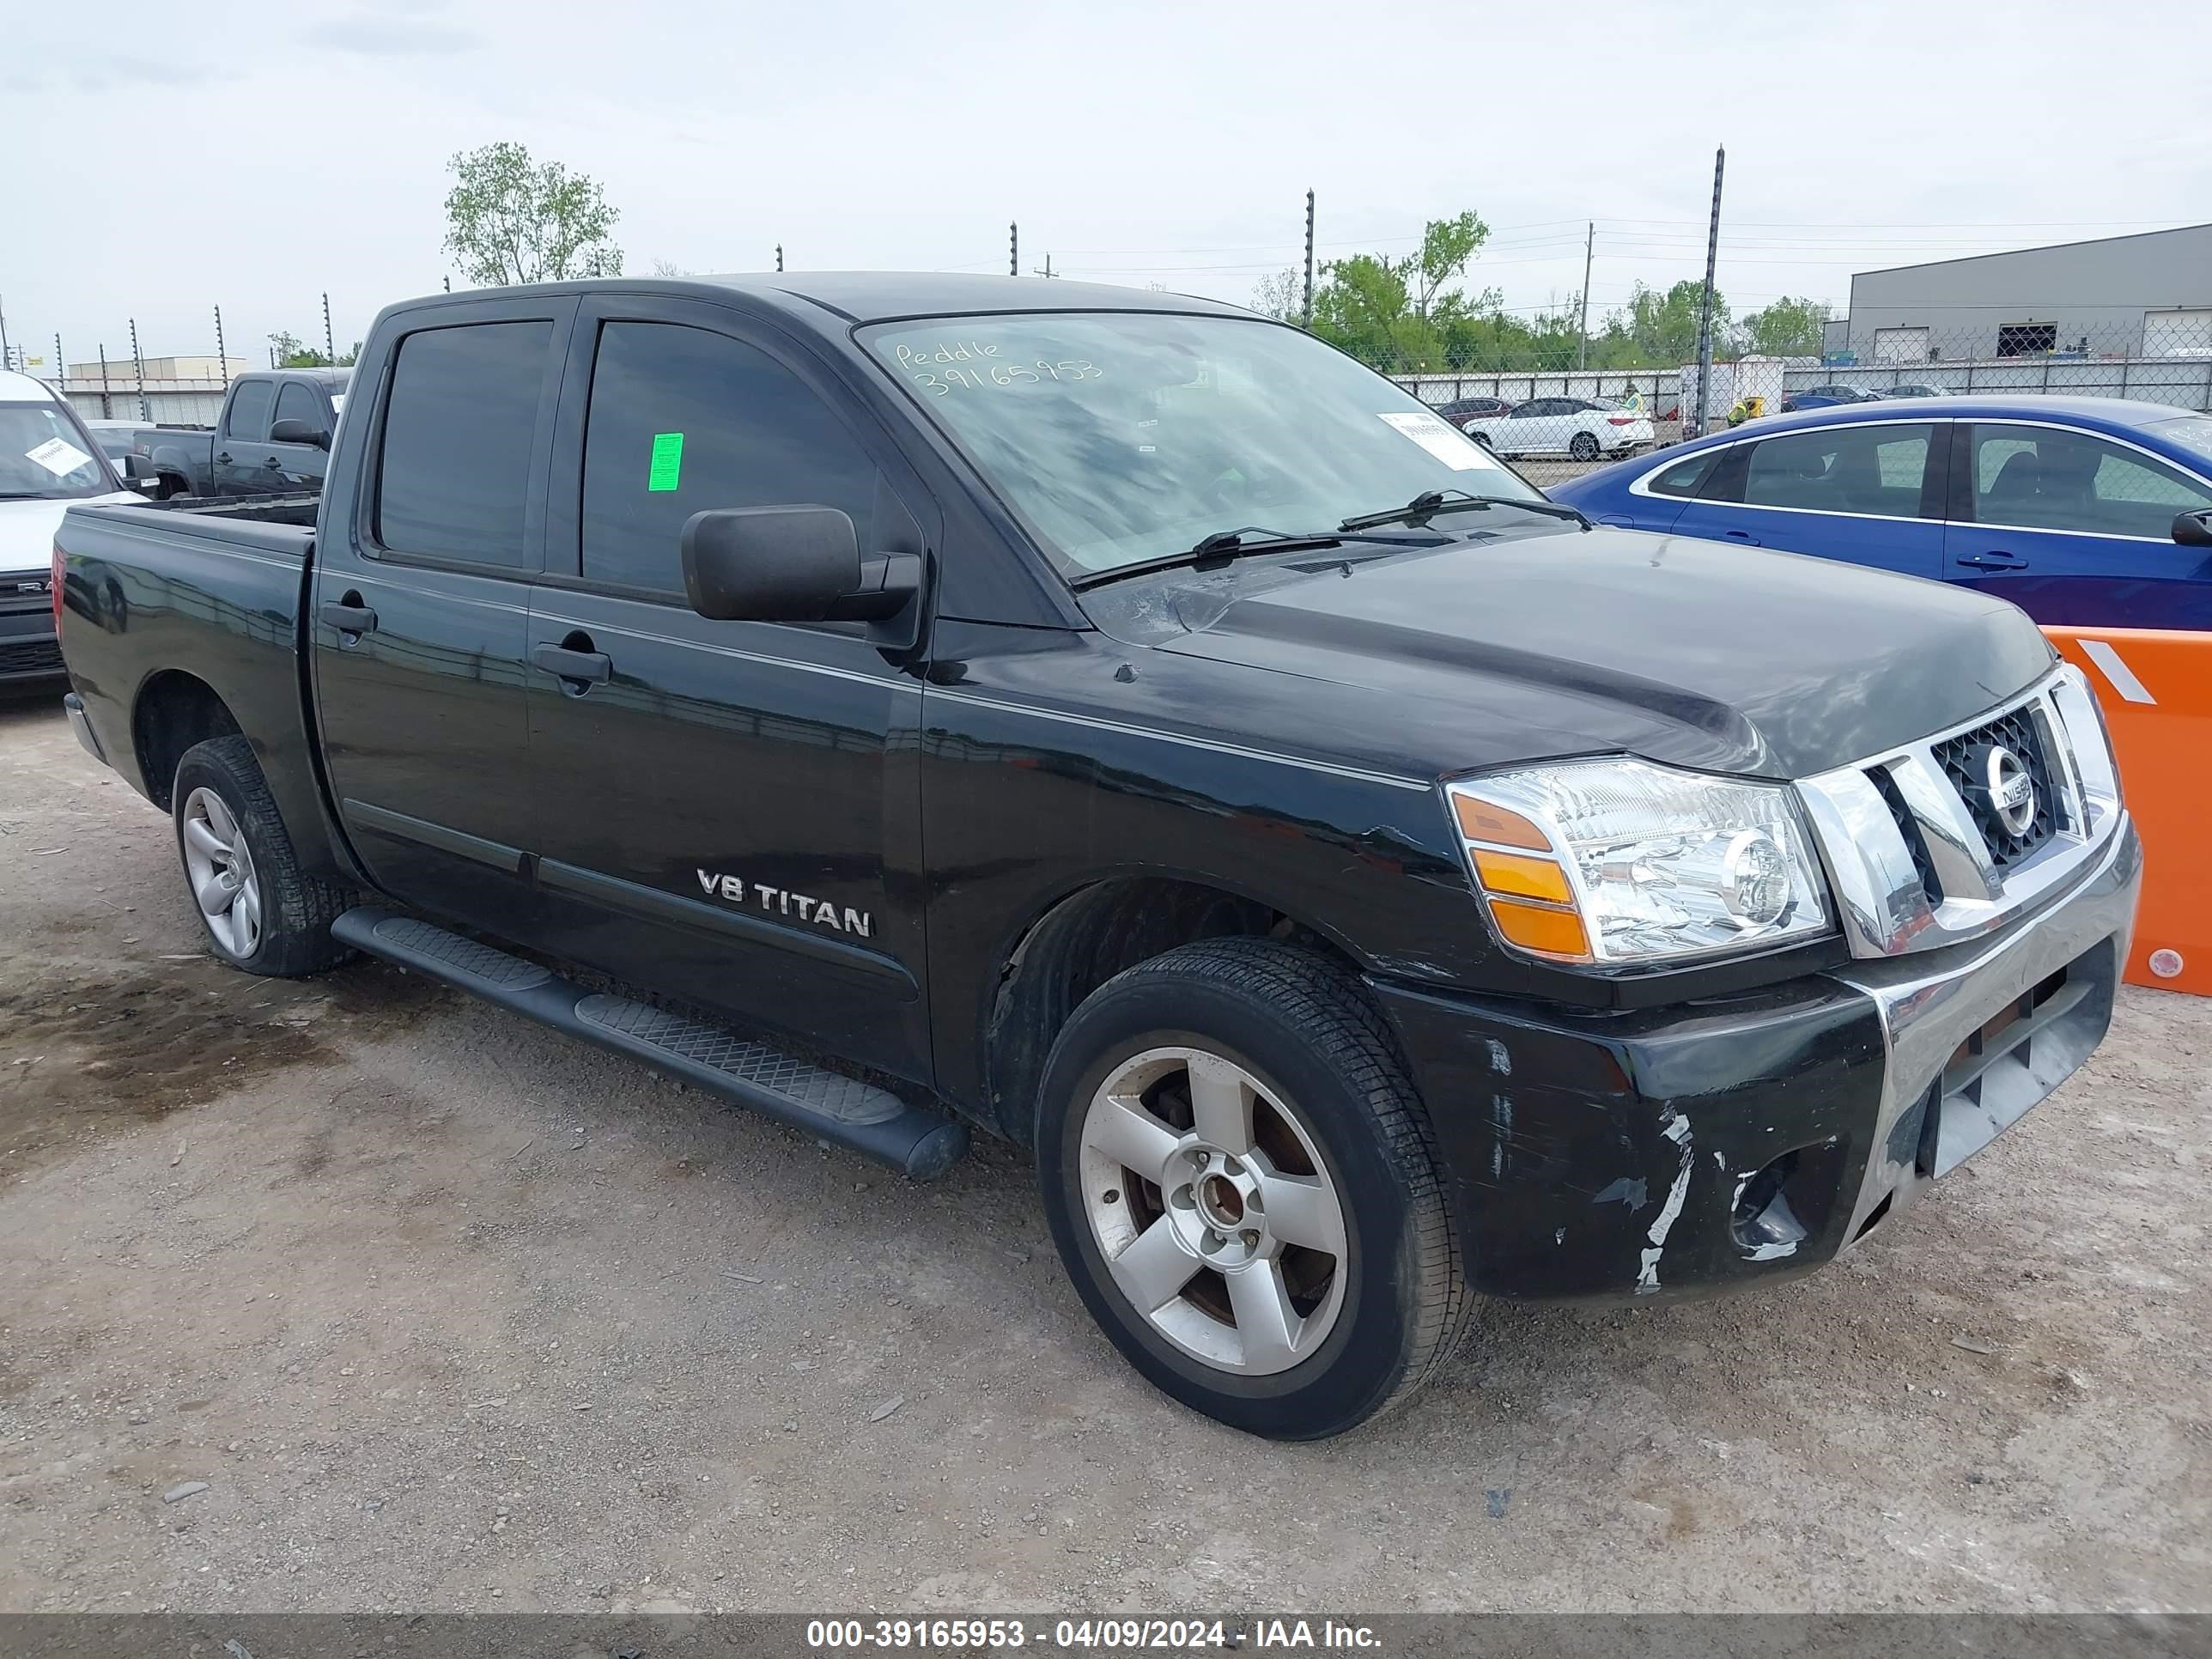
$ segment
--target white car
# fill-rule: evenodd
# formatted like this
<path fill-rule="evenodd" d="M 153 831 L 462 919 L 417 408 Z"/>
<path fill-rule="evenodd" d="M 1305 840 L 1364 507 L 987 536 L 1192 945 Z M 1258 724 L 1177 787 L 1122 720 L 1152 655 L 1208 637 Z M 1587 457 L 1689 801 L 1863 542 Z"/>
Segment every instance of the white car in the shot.
<path fill-rule="evenodd" d="M 1564 455 L 1582 462 L 1621 457 L 1653 444 L 1655 434 L 1648 415 L 1629 411 L 1607 400 L 1562 398 L 1537 398 L 1517 405 L 1502 418 L 1469 428 L 1469 434 L 1499 454 L 1510 456 Z"/>
<path fill-rule="evenodd" d="M 0 371 L 0 690 L 52 678 L 62 671 L 49 584 L 55 532 L 68 507 L 74 502 L 125 502 L 139 498 L 124 489 L 100 446 L 68 404 L 43 383 L 27 376 Z"/>

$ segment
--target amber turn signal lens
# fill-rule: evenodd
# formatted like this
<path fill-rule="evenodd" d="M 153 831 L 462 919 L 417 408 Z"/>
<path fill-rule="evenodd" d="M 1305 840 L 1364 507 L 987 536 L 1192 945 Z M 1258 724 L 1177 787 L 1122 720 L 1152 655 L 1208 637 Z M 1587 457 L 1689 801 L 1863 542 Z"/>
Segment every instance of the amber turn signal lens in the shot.
<path fill-rule="evenodd" d="M 1589 960 L 1591 955 L 1587 935 L 1579 915 L 1572 911 L 1553 909 L 1510 900 L 1493 898 L 1488 902 L 1498 929 L 1506 940 L 1526 950 L 1562 958 Z"/>
<path fill-rule="evenodd" d="M 1553 860 L 1475 848 L 1472 854 L 1483 886 L 1491 893 L 1522 896 L 1564 905 L 1572 903 L 1572 896 L 1565 871 Z"/>
<path fill-rule="evenodd" d="M 1462 794 L 1453 795 L 1455 815 L 1463 835 L 1468 839 L 1548 852 L 1552 850 L 1548 838 L 1534 823 L 1505 808 Z"/>

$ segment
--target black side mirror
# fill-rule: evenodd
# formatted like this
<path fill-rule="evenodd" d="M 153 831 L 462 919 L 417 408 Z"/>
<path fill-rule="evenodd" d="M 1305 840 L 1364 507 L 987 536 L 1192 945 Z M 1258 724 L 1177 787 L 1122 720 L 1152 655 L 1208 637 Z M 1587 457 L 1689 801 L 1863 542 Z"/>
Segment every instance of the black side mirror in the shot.
<path fill-rule="evenodd" d="M 2172 539 L 2179 544 L 2212 548 L 2212 508 L 2184 512 L 2174 518 L 2171 531 Z"/>
<path fill-rule="evenodd" d="M 328 449 L 331 434 L 307 422 L 295 419 L 276 421 L 270 428 L 268 442 L 307 445 Z"/>
<path fill-rule="evenodd" d="M 912 609 L 921 587 L 921 559 L 914 555 L 894 555 L 862 561 L 854 522 L 845 512 L 821 505 L 702 510 L 684 522 L 679 542 L 687 596 L 695 611 L 711 619 L 791 622 L 855 620 L 890 625 Z M 909 644 L 914 629 L 903 629 Z"/>

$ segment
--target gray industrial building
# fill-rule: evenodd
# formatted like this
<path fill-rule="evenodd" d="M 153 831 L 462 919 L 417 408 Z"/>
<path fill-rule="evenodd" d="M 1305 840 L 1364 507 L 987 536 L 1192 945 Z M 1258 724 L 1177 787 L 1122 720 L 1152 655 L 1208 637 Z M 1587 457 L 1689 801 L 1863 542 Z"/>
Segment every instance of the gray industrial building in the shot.
<path fill-rule="evenodd" d="M 1870 271 L 1852 276 L 1848 318 L 1830 324 L 1825 344 L 1830 360 L 1883 366 L 2027 359 L 2212 359 L 2212 223 Z"/>

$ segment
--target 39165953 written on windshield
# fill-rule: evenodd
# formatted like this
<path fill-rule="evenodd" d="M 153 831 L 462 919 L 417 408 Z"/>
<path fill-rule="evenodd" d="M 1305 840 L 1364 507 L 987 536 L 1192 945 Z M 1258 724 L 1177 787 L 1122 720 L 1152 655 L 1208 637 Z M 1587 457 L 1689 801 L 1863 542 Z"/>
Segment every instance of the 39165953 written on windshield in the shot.
<path fill-rule="evenodd" d="M 1226 526 L 1257 526 L 1291 535 L 1328 530 L 1346 516 L 1448 489 L 1540 501 L 1539 493 L 1425 406 L 1356 362 L 1295 329 L 1255 319 L 1133 312 L 1031 313 L 889 324 L 861 330 L 859 337 L 981 471 L 1068 575 L 1079 577 L 1173 554 Z"/>

